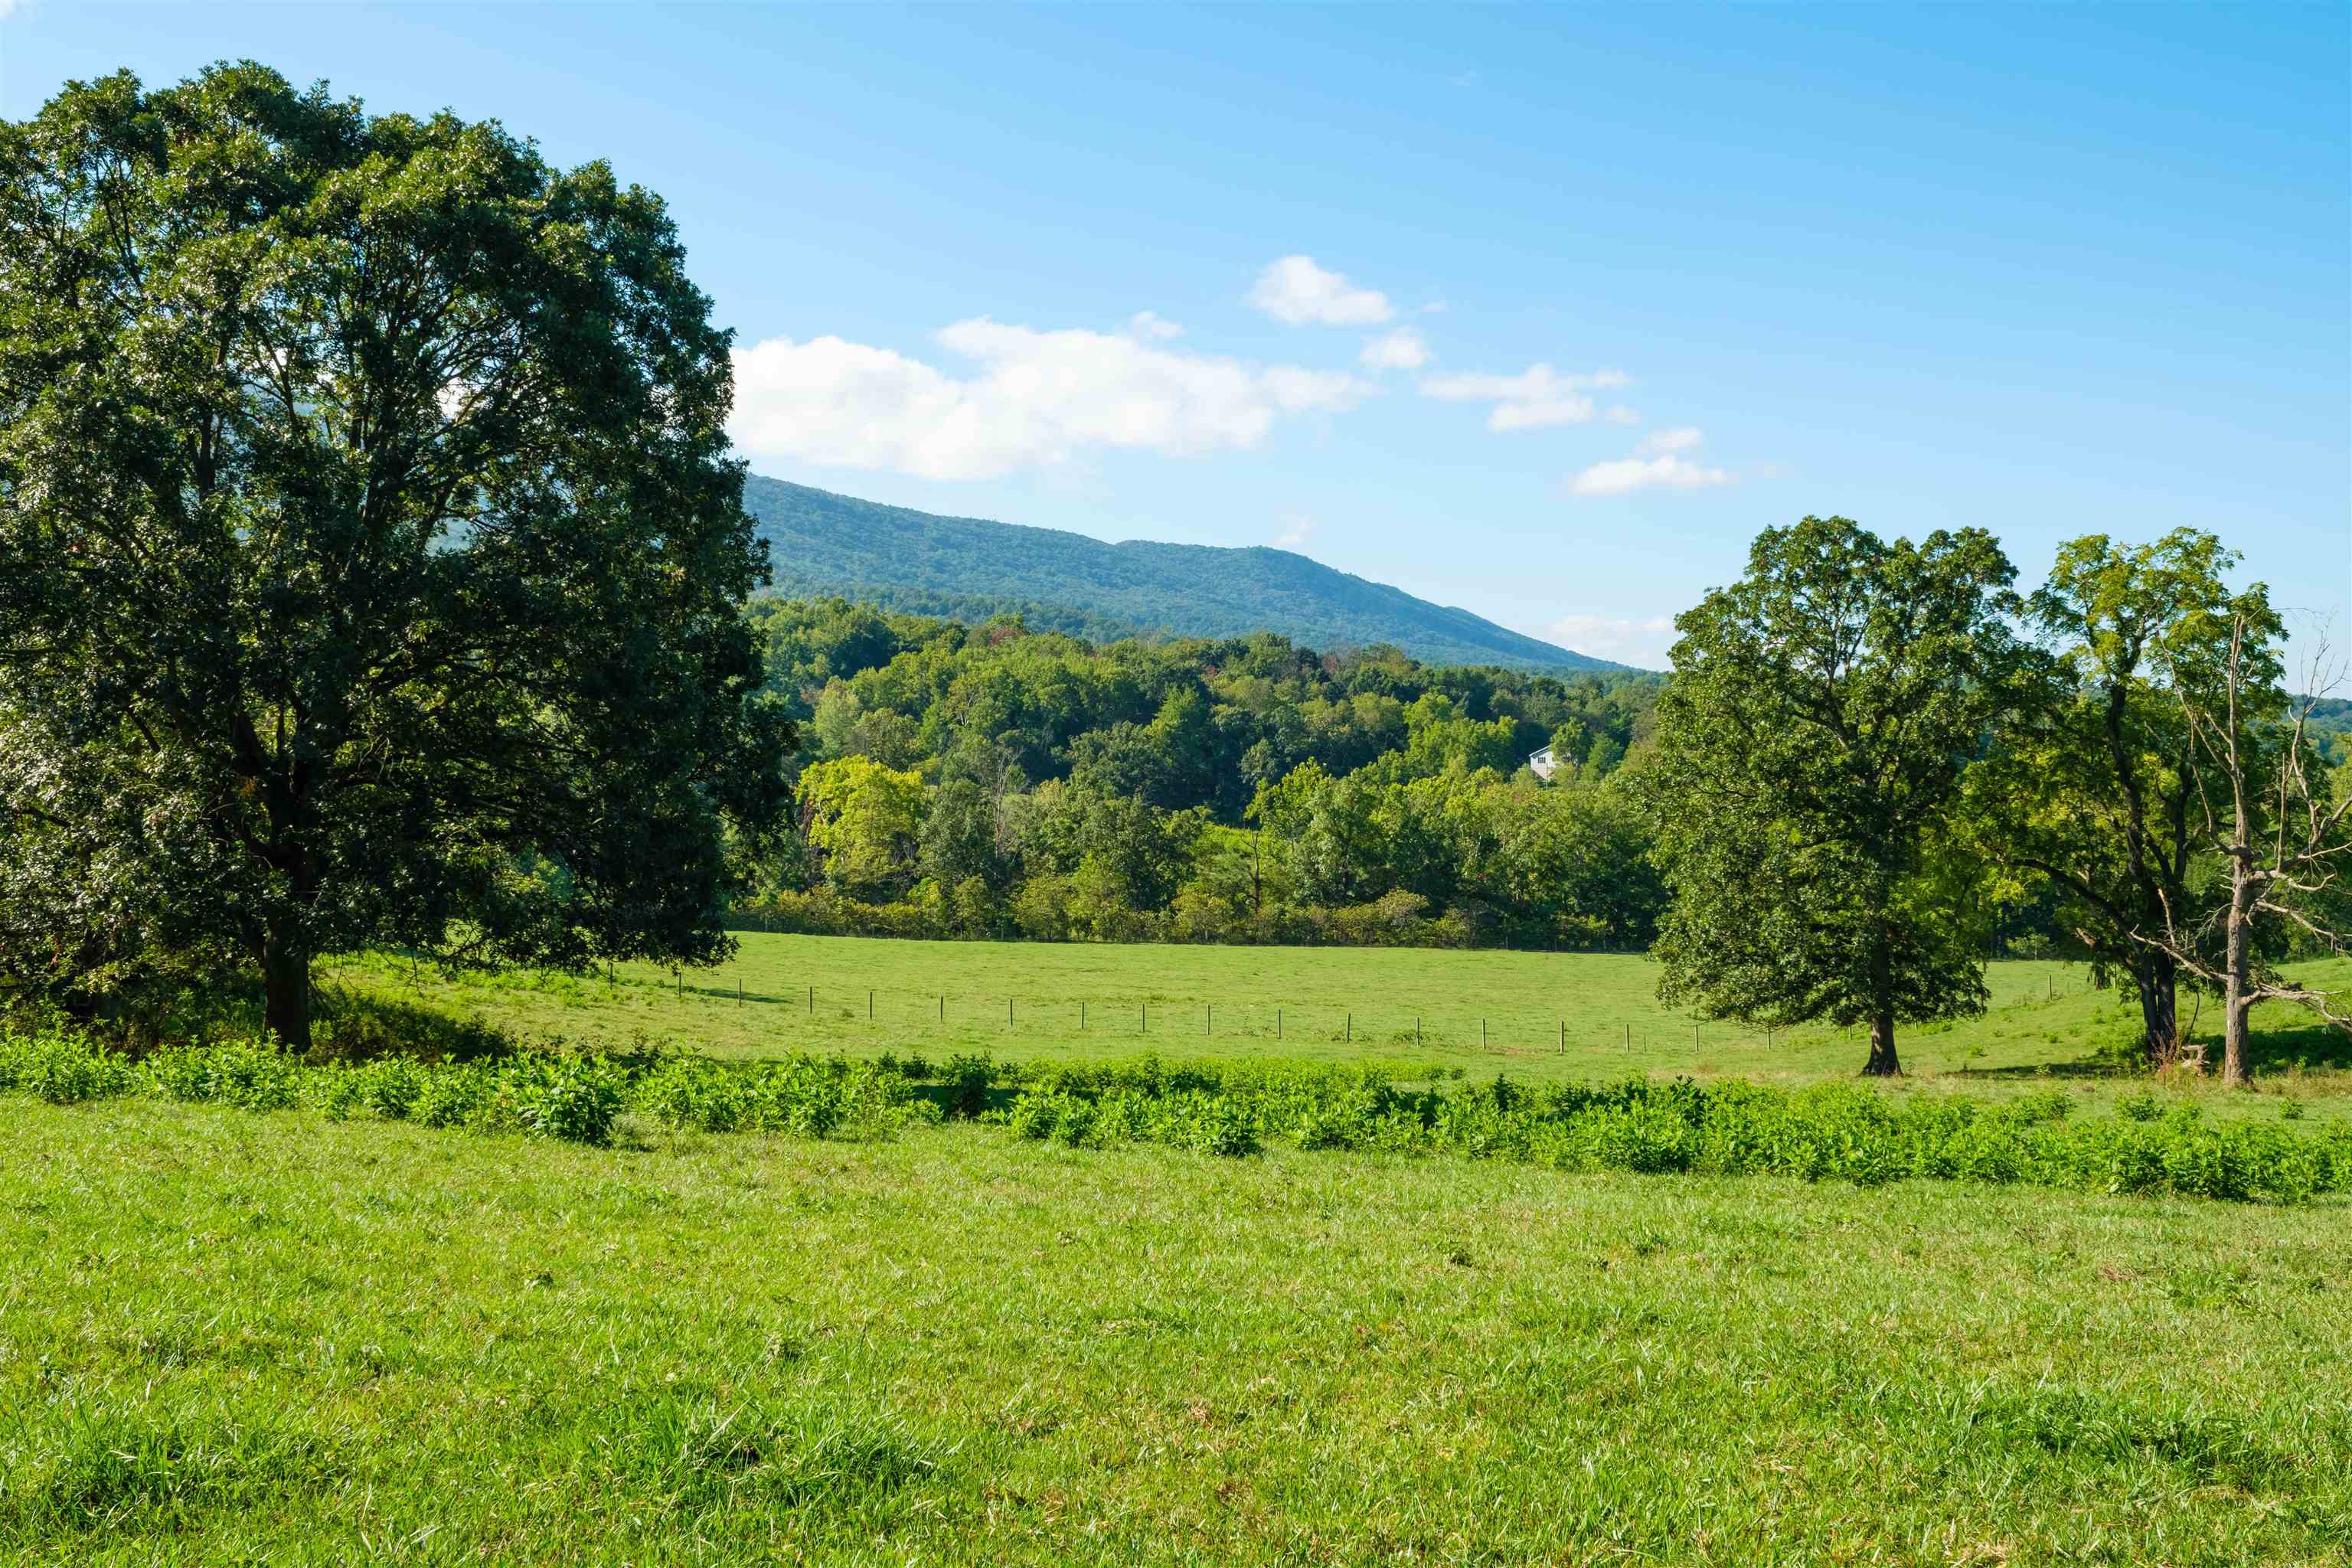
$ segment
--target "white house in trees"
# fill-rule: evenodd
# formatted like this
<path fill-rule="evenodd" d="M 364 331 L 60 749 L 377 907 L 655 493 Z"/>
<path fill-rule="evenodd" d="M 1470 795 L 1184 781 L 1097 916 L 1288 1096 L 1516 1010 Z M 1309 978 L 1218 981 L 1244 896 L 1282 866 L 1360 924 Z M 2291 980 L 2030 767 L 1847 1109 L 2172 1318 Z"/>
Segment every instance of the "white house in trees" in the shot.
<path fill-rule="evenodd" d="M 1560 765 L 1551 746 L 1548 745 L 1528 756 L 1528 766 L 1541 780 L 1549 782 Z"/>

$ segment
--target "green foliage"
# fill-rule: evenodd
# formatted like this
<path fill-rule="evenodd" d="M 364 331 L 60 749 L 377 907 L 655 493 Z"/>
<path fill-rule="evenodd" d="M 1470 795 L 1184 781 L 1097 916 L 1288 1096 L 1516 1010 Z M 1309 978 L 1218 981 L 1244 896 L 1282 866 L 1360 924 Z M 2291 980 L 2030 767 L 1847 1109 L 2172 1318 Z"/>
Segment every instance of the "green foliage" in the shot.
<path fill-rule="evenodd" d="M 865 757 L 853 755 L 813 765 L 801 775 L 800 795 L 809 844 L 817 853 L 829 884 L 852 894 L 883 899 L 908 887 L 925 806 L 922 781 L 915 773 L 894 771 Z"/>
<path fill-rule="evenodd" d="M 627 1102 L 630 1080 L 625 1068 L 609 1058 L 582 1056 L 524 1056 L 505 1066 L 486 1114 L 494 1123 L 511 1121 L 531 1135 L 593 1145 L 609 1143 L 616 1120 Z"/>
<path fill-rule="evenodd" d="M 2212 759 L 2200 753 L 2183 702 L 2216 706 L 2212 645 L 2226 642 L 2234 597 L 2224 577 L 2236 560 L 2212 534 L 2182 529 L 2151 544 L 2127 547 L 2094 534 L 2063 543 L 2049 577 L 2028 602 L 2029 621 L 2050 656 L 2024 715 L 1970 776 L 1969 817 L 1979 852 L 2017 877 L 2041 879 L 2060 900 L 2056 919 L 2095 959 L 2129 981 L 2141 1005 L 2142 1025 L 2133 1048 L 2143 1062 L 2164 1060 L 2178 1047 L 2177 963 L 2159 943 L 2170 920 L 2194 927 L 2214 905 L 2215 887 L 2191 820 L 2205 793 L 2223 788 Z"/>
<path fill-rule="evenodd" d="M 937 1118 L 936 1102 L 917 1100 L 901 1073 L 874 1064 L 801 1055 L 785 1059 L 735 1066 L 687 1057 L 668 1058 L 636 1083 L 630 1096 L 633 1107 L 672 1126 L 709 1131 L 782 1131 L 803 1137 L 887 1136 L 908 1121 Z"/>
<path fill-rule="evenodd" d="M 519 1053 L 501 1061 L 436 1064 L 390 1059 L 356 1067 L 310 1068 L 263 1042 L 244 1040 L 159 1052 L 140 1068 L 67 1030 L 31 1033 L 0 1032 L 0 1087 L 65 1103 L 132 1092 L 268 1111 L 307 1102 L 336 1121 L 362 1114 L 604 1146 L 629 1110 L 680 1131 L 873 1140 L 950 1115 L 998 1121 L 1018 1139 L 1097 1149 L 1140 1142 L 1237 1159 L 1279 1141 L 1303 1148 L 1517 1161 L 1568 1170 L 1779 1175 L 1874 1185 L 1907 1177 L 2006 1183 L 2291 1204 L 2352 1188 L 2352 1127 L 2337 1122 L 2309 1131 L 2250 1121 L 2208 1122 L 2194 1104 L 2133 1097 L 2114 1119 L 2074 1120 L 2069 1096 L 2053 1089 L 1995 1105 L 1948 1094 L 1894 1100 L 1873 1089 L 1835 1082 L 1793 1091 L 1739 1080 L 1703 1085 L 1686 1079 L 1528 1086 L 1506 1077 L 1448 1089 L 1444 1069 L 1423 1069 L 1418 1083 L 1376 1068 L 1275 1062 L 1168 1065 L 1157 1058 L 1089 1066 L 1012 1063 L 960 1056 L 932 1075 L 925 1064 L 801 1056 L 739 1065 L 700 1058 Z"/>
<path fill-rule="evenodd" d="M 1982 1010 L 1983 920 L 1978 863 L 1956 849 L 1953 815 L 1965 762 L 2020 698 L 2028 655 L 2007 627 L 2013 570 L 1989 533 L 1973 529 L 1888 544 L 1844 519 L 1810 519 L 1759 536 L 1746 576 L 1677 619 L 1676 677 L 1660 700 L 1657 763 L 1648 775 L 1673 905 L 1661 931 L 1662 994 L 1714 1016 L 1784 1025 L 1816 1018 L 1872 1027 L 1871 1072 L 1897 1072 L 1894 1026 Z"/>
<path fill-rule="evenodd" d="M 68 86 L 28 121 L 0 123 L 0 636 L 10 654 L 0 705 L 0 976 L 74 1005 L 239 965 L 262 978 L 269 1032 L 307 1049 L 310 959 L 381 943 L 575 964 L 598 956 L 719 954 L 724 821 L 756 835 L 782 807 L 782 716 L 756 695 L 761 667 L 740 606 L 765 573 L 726 437 L 731 364 L 660 201 L 595 163 L 564 173 L 496 123 L 369 112 L 247 62 L 151 91 L 127 73 Z"/>
<path fill-rule="evenodd" d="M 131 1091 L 137 1085 L 137 1074 L 127 1058 L 94 1045 L 84 1034 L 56 1025 L 17 1033 L 0 1021 L 0 1090 L 16 1089 L 53 1104 L 68 1104 L 107 1098 Z"/>
<path fill-rule="evenodd" d="M 1646 942 L 1664 900 L 1648 853 L 1649 826 L 1626 788 L 1571 767 L 1558 787 L 1544 788 L 1521 766 L 1526 753 L 1560 735 L 1607 741 L 1612 763 L 1638 739 L 1654 684 L 1422 667 L 1388 649 L 1325 660 L 1278 637 L 1096 647 L 1010 625 L 971 627 L 926 622 L 838 602 L 756 605 L 779 698 L 810 714 L 801 838 L 741 865 L 754 907 L 789 930 L 955 937 L 1552 946 Z"/>
<path fill-rule="evenodd" d="M 1613 1084 L 1532 1089 L 1500 1078 L 1482 1088 L 1407 1089 L 1373 1072 L 1270 1065 L 1171 1069 L 1152 1061 L 1094 1068 L 993 1068 L 992 1082 L 1016 1089 L 1002 1118 L 1016 1137 L 1091 1147 L 1141 1141 L 1230 1156 L 1255 1152 L 1270 1139 L 1307 1147 L 1521 1161 L 1568 1170 L 1777 1175 L 1871 1186 L 1912 1177 L 2294 1204 L 2352 1187 L 2352 1127 L 2301 1137 L 2272 1124 L 2206 1122 L 2193 1106 L 2110 1120 L 2071 1121 L 2072 1100 L 2055 1089 L 1994 1106 L 1959 1096 L 1923 1096 L 1898 1102 L 1863 1086 L 1833 1083 L 1791 1091 L 1736 1080 L 1710 1085 L 1636 1079 Z"/>
<path fill-rule="evenodd" d="M 155 1053 L 142 1064 L 157 1090 L 173 1099 L 191 1102 L 216 1101 L 256 1111 L 282 1109 L 297 1103 L 303 1072 L 298 1060 L 266 1040 L 241 1039 L 218 1044 L 178 1047 Z"/>

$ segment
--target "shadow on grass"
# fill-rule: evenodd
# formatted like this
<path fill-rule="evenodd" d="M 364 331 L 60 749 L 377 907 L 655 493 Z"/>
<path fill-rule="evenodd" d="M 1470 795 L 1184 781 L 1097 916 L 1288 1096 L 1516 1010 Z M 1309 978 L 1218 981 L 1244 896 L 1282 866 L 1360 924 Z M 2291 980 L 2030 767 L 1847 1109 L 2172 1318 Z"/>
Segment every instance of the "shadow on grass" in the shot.
<path fill-rule="evenodd" d="M 2305 1026 L 2255 1029 L 2250 1037 L 2247 1065 L 2250 1075 L 2257 1078 L 2292 1071 L 2352 1070 L 2352 1035 L 2316 1020 Z M 1952 1069 L 1945 1075 L 1993 1081 L 2042 1078 L 2076 1080 L 2129 1079 L 2142 1076 L 2146 1070 L 2139 1063 L 2105 1055 L 2095 1055 L 2064 1061 Z M 2203 1037 L 2208 1071 L 2218 1071 L 2221 1051 L 2219 1040 Z"/>
<path fill-rule="evenodd" d="M 2249 1067 L 2255 1074 L 2289 1068 L 2352 1070 L 2352 1035 L 2315 1020 L 2294 1028 L 2276 1028 L 2253 1031 L 2249 1043 Z M 2209 1057 L 2219 1053 L 2209 1050 Z"/>
<path fill-rule="evenodd" d="M 469 1061 L 510 1055 L 518 1042 L 478 1017 L 460 1018 L 436 1009 L 341 986 L 321 986 L 313 1004 L 320 1026 L 312 1055 L 320 1059 L 356 1063 L 389 1057 L 408 1057 L 429 1061 Z"/>

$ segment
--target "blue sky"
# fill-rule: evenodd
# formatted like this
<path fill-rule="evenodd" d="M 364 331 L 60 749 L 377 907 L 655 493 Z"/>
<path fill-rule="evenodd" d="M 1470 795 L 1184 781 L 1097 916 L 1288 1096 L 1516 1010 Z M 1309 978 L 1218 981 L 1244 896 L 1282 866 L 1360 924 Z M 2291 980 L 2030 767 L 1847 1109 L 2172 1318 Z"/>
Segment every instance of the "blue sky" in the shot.
<path fill-rule="evenodd" d="M 0 0 L 0 115 L 27 115 L 63 81 L 127 66 L 152 82 L 240 55 L 389 108 L 497 117 L 567 164 L 599 156 L 667 197 L 719 319 L 740 334 L 738 437 L 760 471 L 887 501 L 1119 537 L 1286 547 L 1596 654 L 1659 664 L 1673 613 L 1738 573 L 1759 527 L 1836 511 L 1892 535 L 1976 522 L 1997 531 L 2030 584 L 2061 539 L 2091 530 L 2142 539 L 2183 523 L 2219 531 L 2283 603 L 2352 627 L 2352 45 L 2347 8 L 1971 7 L 1148 8 L 127 5 Z"/>

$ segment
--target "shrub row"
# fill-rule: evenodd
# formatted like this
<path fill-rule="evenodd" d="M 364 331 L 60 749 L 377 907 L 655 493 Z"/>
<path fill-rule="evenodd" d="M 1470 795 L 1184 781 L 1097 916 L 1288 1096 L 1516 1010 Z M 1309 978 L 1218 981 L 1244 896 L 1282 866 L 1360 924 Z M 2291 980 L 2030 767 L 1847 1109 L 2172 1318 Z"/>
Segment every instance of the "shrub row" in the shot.
<path fill-rule="evenodd" d="M 1686 1079 L 1528 1088 L 1503 1078 L 1473 1086 L 1453 1068 L 1401 1082 L 1376 1069 L 1271 1063 L 1170 1066 L 1154 1059 L 1087 1067 L 998 1063 L 986 1057 L 861 1062 L 805 1055 L 747 1065 L 694 1057 L 520 1054 L 461 1064 L 385 1058 L 360 1066 L 308 1066 L 258 1040 L 163 1050 L 135 1063 L 62 1027 L 12 1032 L 0 1025 L 0 1086 L 60 1104 L 134 1092 L 264 1110 L 307 1104 L 335 1119 L 364 1115 L 605 1144 L 624 1110 L 698 1131 L 778 1131 L 803 1137 L 887 1136 L 906 1124 L 954 1116 L 998 1121 L 1018 1137 L 1092 1149 L 1141 1142 L 1238 1157 L 1276 1141 L 1302 1147 L 1510 1160 L 1560 1169 L 1776 1174 L 1870 1185 L 1911 1177 L 2295 1203 L 2352 1188 L 2352 1128 L 2339 1123 L 2305 1131 L 2244 1121 L 2208 1121 L 2196 1103 L 2135 1095 L 2111 1118 L 2074 1120 L 2070 1097 L 2054 1089 L 1996 1103 L 1955 1095 L 1896 1098 L 1854 1084 L 1828 1084 L 1793 1090 L 1735 1080 L 1702 1085 Z"/>
<path fill-rule="evenodd" d="M 1008 900 L 991 896 L 977 881 L 950 889 L 924 881 L 905 900 L 868 903 L 827 890 L 781 891 L 733 910 L 730 920 L 740 928 L 799 934 L 874 936 L 912 939 L 1476 949 L 1601 950 L 1612 946 L 1608 931 L 1587 920 L 1518 921 L 1476 900 L 1465 900 L 1433 917 L 1423 896 L 1402 889 L 1358 905 L 1278 905 L 1250 914 L 1194 889 L 1179 894 L 1165 910 L 1142 910 L 1089 900 L 1066 876 L 1034 876 Z"/>
<path fill-rule="evenodd" d="M 735 1068 L 704 1058 L 520 1052 L 482 1061 L 430 1063 L 391 1056 L 361 1065 L 310 1066 L 263 1041 L 246 1039 L 160 1050 L 135 1063 L 65 1027 L 14 1032 L 0 1025 L 0 1090 L 16 1089 L 58 1104 L 135 1093 L 265 1111 L 306 1104 L 336 1120 L 367 1115 L 434 1126 L 513 1131 L 588 1144 L 608 1143 L 619 1115 L 632 1110 L 680 1128 L 787 1131 L 804 1136 L 886 1135 L 906 1121 L 939 1115 L 902 1073 L 840 1059 L 805 1057 Z"/>
<path fill-rule="evenodd" d="M 1019 1135 L 1090 1147 L 1132 1139 L 1204 1148 L 1212 1127 L 1222 1152 L 1281 1140 L 1302 1146 L 1515 1160 L 1561 1169 L 1777 1174 L 1871 1185 L 1912 1176 L 2291 1203 L 2352 1188 L 2352 1128 L 2339 1124 L 2306 1132 L 2246 1121 L 2209 1121 L 2193 1101 L 2161 1107 L 2150 1097 L 2126 1103 L 2119 1117 L 2074 1121 L 2070 1097 L 2054 1089 L 1997 1103 L 1950 1094 L 1897 1099 L 1859 1085 L 1835 1083 L 1792 1090 L 1736 1080 L 1703 1085 L 1685 1079 L 1531 1089 L 1498 1077 L 1491 1085 L 1406 1089 L 1376 1073 L 1343 1068 L 1250 1066 L 1167 1070 L 1150 1063 L 1113 1068 L 1013 1070 L 1004 1121 Z"/>

